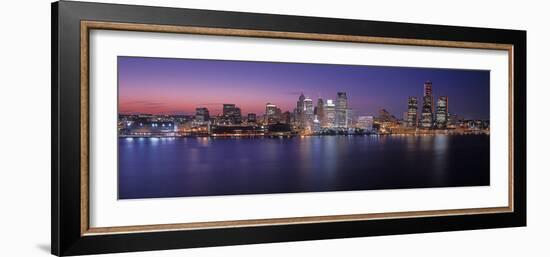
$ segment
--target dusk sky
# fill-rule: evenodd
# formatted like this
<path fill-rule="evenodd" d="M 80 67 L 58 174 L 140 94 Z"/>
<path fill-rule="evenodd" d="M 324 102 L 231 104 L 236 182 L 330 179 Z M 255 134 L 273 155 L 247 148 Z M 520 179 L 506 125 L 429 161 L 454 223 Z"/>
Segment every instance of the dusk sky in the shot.
<path fill-rule="evenodd" d="M 318 97 L 335 100 L 337 91 L 347 92 L 349 104 L 355 115 L 377 115 L 380 109 L 384 108 L 400 119 L 407 108 L 407 100 L 409 96 L 419 97 L 419 114 L 421 110 L 424 81 L 432 80 L 434 97 L 449 96 L 449 112 L 468 119 L 489 119 L 489 71 L 371 66 L 263 62 L 131 57 L 118 57 L 119 113 L 181 114 L 194 114 L 196 106 L 207 107 L 213 116 L 221 112 L 223 103 L 232 103 L 240 107 L 244 116 L 248 113 L 264 114 L 266 102 L 274 103 L 284 112 L 293 110 L 301 92 L 312 98 L 315 105 Z"/>

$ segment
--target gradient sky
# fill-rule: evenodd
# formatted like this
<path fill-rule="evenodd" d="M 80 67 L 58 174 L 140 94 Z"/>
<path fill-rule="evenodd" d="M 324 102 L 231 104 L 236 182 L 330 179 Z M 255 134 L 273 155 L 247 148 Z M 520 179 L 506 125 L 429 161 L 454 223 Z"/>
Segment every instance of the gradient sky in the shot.
<path fill-rule="evenodd" d="M 221 112 L 223 103 L 233 103 L 240 107 L 244 116 L 248 113 L 264 114 L 266 102 L 274 103 L 284 111 L 292 111 L 301 92 L 312 98 L 315 104 L 319 96 L 325 99 L 336 99 L 336 93 L 340 91 L 347 92 L 350 107 L 354 110 L 354 115 L 377 115 L 380 109 L 384 108 L 400 119 L 407 108 L 407 100 L 409 96 L 419 97 L 419 113 L 421 109 L 421 98 L 423 94 L 423 85 L 426 80 L 432 81 L 434 97 L 449 96 L 449 112 L 468 119 L 489 119 L 489 71 L 371 66 L 238 61 L 134 57 L 126 57 L 118 56 L 119 113 L 194 114 L 196 106 L 207 106 L 212 116 Z"/>

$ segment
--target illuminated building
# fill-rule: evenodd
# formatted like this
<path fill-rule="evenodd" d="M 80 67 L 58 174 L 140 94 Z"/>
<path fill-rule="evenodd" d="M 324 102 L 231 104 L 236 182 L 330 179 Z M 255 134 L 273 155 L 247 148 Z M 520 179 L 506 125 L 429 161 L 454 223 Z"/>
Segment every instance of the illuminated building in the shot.
<path fill-rule="evenodd" d="M 348 107 L 346 115 L 347 121 L 347 128 L 349 128 L 353 127 L 354 124 L 353 123 L 354 112 L 353 109 L 349 108 Z"/>
<path fill-rule="evenodd" d="M 314 115 L 314 111 L 313 102 L 311 98 L 307 97 L 304 101 L 304 125 L 307 127 L 311 127 L 313 122 Z"/>
<path fill-rule="evenodd" d="M 209 121 L 210 120 L 209 111 L 207 108 L 203 107 L 198 107 L 197 109 L 196 107 L 195 121 L 199 123 L 204 123 Z"/>
<path fill-rule="evenodd" d="M 296 121 L 299 126 L 303 126 L 304 124 L 304 120 L 305 102 L 305 97 L 302 92 L 297 103 L 296 111 L 295 116 L 296 114 Z"/>
<path fill-rule="evenodd" d="M 304 100 L 304 104 L 305 108 L 304 107 L 304 112 L 307 116 L 312 115 L 310 116 L 314 115 L 314 111 L 312 99 L 308 97 Z"/>
<path fill-rule="evenodd" d="M 344 92 L 338 92 L 337 95 L 335 110 L 336 112 L 336 126 L 342 128 L 347 128 L 348 126 L 348 103 L 347 94 Z"/>
<path fill-rule="evenodd" d="M 316 110 L 315 114 L 317 115 L 317 119 L 322 123 L 322 122 L 324 119 L 324 102 L 322 98 L 318 98 L 317 104 L 316 106 Z"/>
<path fill-rule="evenodd" d="M 280 110 L 275 104 L 267 103 L 266 106 L 265 116 L 266 122 L 267 124 L 271 124 L 279 122 L 280 120 L 281 111 Z"/>
<path fill-rule="evenodd" d="M 422 108 L 421 119 L 420 124 L 422 128 L 432 128 L 433 124 L 433 107 L 434 109 L 432 90 L 432 83 L 428 80 L 424 85 L 423 107 Z"/>
<path fill-rule="evenodd" d="M 332 128 L 336 127 L 336 114 L 335 105 L 331 99 L 327 99 L 326 103 L 323 108 L 324 112 L 324 122 L 322 122 L 322 126 L 328 128 Z"/>
<path fill-rule="evenodd" d="M 174 122 L 165 122 L 149 121 L 145 119 L 140 119 L 133 123 L 122 132 L 123 134 L 135 136 L 173 136 L 176 129 Z"/>
<path fill-rule="evenodd" d="M 236 124 L 241 124 L 242 120 L 241 110 L 234 104 L 223 104 L 223 113 L 221 121 L 224 124 L 233 124 L 238 125 Z"/>
<path fill-rule="evenodd" d="M 360 116 L 357 118 L 357 122 L 356 127 L 367 131 L 372 131 L 373 129 L 374 117 L 372 116 Z"/>
<path fill-rule="evenodd" d="M 319 133 L 321 130 L 320 122 L 317 116 L 318 115 L 316 115 L 313 120 L 312 132 L 313 131 L 315 133 Z"/>
<path fill-rule="evenodd" d="M 241 124 L 242 122 L 242 118 L 241 109 L 239 107 L 235 107 L 235 109 L 233 117 L 233 124 Z"/>
<path fill-rule="evenodd" d="M 445 128 L 446 128 L 448 120 L 448 97 L 446 96 L 440 96 L 438 99 L 437 103 L 437 107 L 435 115 L 435 121 L 436 127 L 440 129 Z"/>
<path fill-rule="evenodd" d="M 408 107 L 406 123 L 407 127 L 416 127 L 417 125 L 418 112 L 417 114 L 418 107 L 418 102 L 416 97 L 409 97 L 408 102 Z"/>

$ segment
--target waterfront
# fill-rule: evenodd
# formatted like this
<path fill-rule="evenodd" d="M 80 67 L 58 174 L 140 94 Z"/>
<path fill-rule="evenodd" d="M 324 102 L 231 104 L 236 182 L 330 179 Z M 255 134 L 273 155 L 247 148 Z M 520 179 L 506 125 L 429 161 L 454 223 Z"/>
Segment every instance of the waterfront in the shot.
<path fill-rule="evenodd" d="M 489 135 L 432 135 L 416 136 L 408 135 L 366 136 L 314 136 L 279 138 L 214 138 L 210 137 L 142 138 L 119 138 L 119 199 L 252 194 L 315 192 L 357 190 L 390 189 L 489 185 Z"/>

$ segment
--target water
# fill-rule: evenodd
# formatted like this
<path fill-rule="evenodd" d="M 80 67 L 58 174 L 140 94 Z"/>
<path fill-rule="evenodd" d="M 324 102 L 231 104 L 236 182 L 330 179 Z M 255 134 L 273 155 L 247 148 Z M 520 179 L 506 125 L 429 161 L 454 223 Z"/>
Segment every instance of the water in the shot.
<path fill-rule="evenodd" d="M 421 136 L 336 136 L 280 138 L 119 138 L 119 199 L 227 195 L 357 190 L 390 189 L 489 185 L 489 136 L 457 136 L 443 135 Z"/>

